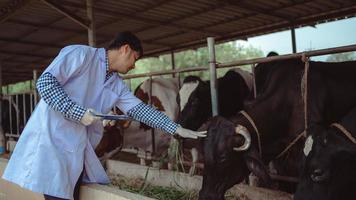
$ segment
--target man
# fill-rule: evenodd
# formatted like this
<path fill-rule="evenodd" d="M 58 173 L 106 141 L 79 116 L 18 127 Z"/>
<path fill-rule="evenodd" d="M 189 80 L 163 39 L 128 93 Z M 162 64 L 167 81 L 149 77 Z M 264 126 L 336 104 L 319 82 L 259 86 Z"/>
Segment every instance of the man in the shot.
<path fill-rule="evenodd" d="M 124 74 L 135 67 L 135 62 L 142 56 L 143 52 L 140 41 L 132 32 L 121 32 L 106 50 L 102 48 L 94 48 L 82 45 L 74 45 L 63 48 L 58 55 L 40 77 L 37 82 L 37 88 L 41 99 L 23 131 L 11 158 L 4 173 L 3 178 L 32 191 L 44 194 L 45 199 L 74 199 L 79 199 L 79 186 L 83 176 L 84 182 L 109 184 L 109 180 L 94 151 L 102 136 L 103 128 L 100 117 L 95 117 L 95 113 L 108 113 L 115 106 L 134 119 L 142 122 L 155 128 L 159 128 L 170 134 L 190 138 L 205 137 L 203 133 L 184 129 L 172 121 L 164 114 L 143 103 L 132 94 L 121 78 L 116 72 Z"/>

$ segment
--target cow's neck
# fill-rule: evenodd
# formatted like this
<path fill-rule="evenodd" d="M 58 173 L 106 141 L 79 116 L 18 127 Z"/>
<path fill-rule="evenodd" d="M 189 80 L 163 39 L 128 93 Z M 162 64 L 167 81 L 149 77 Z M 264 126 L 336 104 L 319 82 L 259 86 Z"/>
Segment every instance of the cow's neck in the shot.
<path fill-rule="evenodd" d="M 284 107 L 280 103 L 280 107 L 264 107 L 263 112 L 256 112 L 262 110 L 257 108 L 253 109 L 249 109 L 245 111 L 251 119 L 250 120 L 245 116 L 240 113 L 236 117 L 229 119 L 236 125 L 241 125 L 247 128 L 251 136 L 252 140 L 252 144 L 259 149 L 259 143 L 261 144 L 261 148 L 262 152 L 264 158 L 268 160 L 273 159 L 275 155 L 279 154 L 285 147 L 289 141 L 294 137 L 290 135 L 288 117 L 281 116 L 279 108 Z M 269 148 L 275 145 L 278 140 L 283 144 L 277 146 L 279 148 Z M 291 107 L 285 107 L 289 109 L 284 109 L 284 112 L 290 112 Z"/>

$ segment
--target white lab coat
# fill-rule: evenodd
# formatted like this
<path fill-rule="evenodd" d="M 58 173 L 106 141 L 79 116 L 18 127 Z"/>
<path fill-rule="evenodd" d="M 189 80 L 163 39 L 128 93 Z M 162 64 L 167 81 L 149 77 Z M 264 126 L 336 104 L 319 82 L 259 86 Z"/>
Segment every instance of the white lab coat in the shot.
<path fill-rule="evenodd" d="M 4 179 L 17 184 L 24 188 L 37 192 L 67 199 L 72 199 L 74 187 L 84 167 L 85 166 L 84 181 L 96 183 L 109 183 L 109 180 L 94 151 L 101 139 L 103 131 L 102 123 L 99 122 L 87 127 L 77 122 L 67 119 L 60 113 L 52 109 L 41 99 L 24 129 L 3 175 Z M 125 113 L 132 108 L 142 102 L 132 94 L 121 78 L 116 74 L 112 76 L 109 80 L 105 82 L 106 69 L 105 60 L 105 49 L 101 48 L 94 48 L 82 45 L 73 45 L 63 48 L 59 54 L 45 71 L 50 73 L 55 76 L 71 99 L 78 104 L 87 108 L 92 108 L 97 111 L 103 113 L 108 113 L 112 107 L 116 105 Z"/>

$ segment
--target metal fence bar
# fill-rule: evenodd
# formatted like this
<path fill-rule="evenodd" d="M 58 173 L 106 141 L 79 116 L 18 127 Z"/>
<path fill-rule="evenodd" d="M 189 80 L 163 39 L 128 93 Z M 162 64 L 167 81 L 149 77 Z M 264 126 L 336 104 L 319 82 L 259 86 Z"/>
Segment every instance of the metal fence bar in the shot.
<path fill-rule="evenodd" d="M 257 96 L 256 80 L 255 75 L 255 64 L 252 64 L 251 67 L 253 78 L 253 86 L 254 98 L 258 97 Z"/>
<path fill-rule="evenodd" d="M 13 137 L 18 138 L 21 136 L 17 134 L 13 134 L 5 133 L 5 136 L 8 137 Z"/>
<path fill-rule="evenodd" d="M 16 125 L 17 129 L 16 132 L 19 136 L 20 132 L 19 134 L 20 124 L 20 118 L 19 103 L 19 96 L 18 94 L 16 95 L 15 96 L 16 104 L 15 102 L 16 108 Z"/>
<path fill-rule="evenodd" d="M 217 68 L 223 68 L 237 66 L 250 64 L 263 63 L 277 61 L 291 59 L 300 59 L 303 54 L 308 57 L 324 55 L 329 54 L 333 54 L 351 51 L 356 51 L 356 45 L 351 45 L 347 46 L 339 47 L 319 50 L 309 51 L 293 54 L 290 54 L 277 56 L 262 58 L 251 59 L 236 61 L 229 62 L 217 64 Z"/>
<path fill-rule="evenodd" d="M 152 149 L 152 155 L 155 155 L 156 151 L 156 148 L 155 143 L 156 145 L 155 138 L 155 129 L 153 128 L 151 128 L 151 133 Z M 149 97 L 148 101 L 149 105 L 153 106 L 152 95 L 152 87 L 153 83 L 152 76 L 149 77 L 150 82 L 149 93 Z"/>
<path fill-rule="evenodd" d="M 170 70 L 164 70 L 160 72 L 152 72 L 148 73 L 136 74 L 127 75 L 123 76 L 123 79 L 142 78 L 143 77 L 155 76 L 164 75 L 175 73 L 191 72 L 194 71 L 202 71 L 210 69 L 207 67 L 191 67 L 189 68 L 180 69 Z"/>
<path fill-rule="evenodd" d="M 32 114 L 34 107 L 34 103 L 33 98 L 34 100 L 34 95 L 32 92 L 30 95 L 30 109 Z"/>
<path fill-rule="evenodd" d="M 9 114 L 10 120 L 9 118 L 10 126 L 10 134 L 13 134 L 12 129 L 13 128 L 12 125 L 12 108 L 11 110 L 12 106 L 12 96 L 9 96 Z"/>
<path fill-rule="evenodd" d="M 26 102 L 25 104 L 26 100 L 26 94 L 22 94 L 23 100 L 23 121 L 25 125 L 27 123 L 26 114 L 27 114 L 26 109 Z"/>
<path fill-rule="evenodd" d="M 38 94 L 36 88 L 36 84 L 38 76 L 37 71 L 38 70 L 33 70 L 33 85 L 32 83 L 33 87 L 34 99 L 35 104 L 39 103 L 38 102 Z"/>

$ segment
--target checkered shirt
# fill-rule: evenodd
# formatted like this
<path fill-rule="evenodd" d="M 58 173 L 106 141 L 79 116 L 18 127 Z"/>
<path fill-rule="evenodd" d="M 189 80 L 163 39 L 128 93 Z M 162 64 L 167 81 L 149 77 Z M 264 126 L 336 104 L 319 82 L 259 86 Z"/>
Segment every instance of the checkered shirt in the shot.
<path fill-rule="evenodd" d="M 50 107 L 55 110 L 62 113 L 66 118 L 71 119 L 76 121 L 80 121 L 84 114 L 87 109 L 74 103 L 65 92 L 60 84 L 55 77 L 51 74 L 47 72 L 47 73 L 41 75 L 36 84 L 39 94 Z M 106 51 L 106 73 L 105 82 L 115 73 L 113 72 L 109 72 L 109 68 L 108 55 Z"/>
<path fill-rule="evenodd" d="M 106 50 L 106 72 L 105 83 L 114 73 L 115 72 L 110 72 L 109 69 L 108 52 Z"/>
<path fill-rule="evenodd" d="M 47 104 L 53 109 L 63 114 L 66 118 L 74 120 L 79 122 L 87 109 L 77 104 L 71 100 L 55 77 L 48 72 L 41 75 L 38 80 L 36 85 L 38 91 L 40 95 Z M 141 103 L 129 110 L 127 114 L 132 118 L 136 120 L 144 123 L 154 128 L 158 128 L 170 134 L 174 134 L 179 125 L 171 120 L 164 114 L 155 109 L 150 106 L 143 103 Z M 107 81 L 115 72 L 109 72 L 108 57 L 106 51 L 106 74 L 105 81 Z"/>
<path fill-rule="evenodd" d="M 141 103 L 136 106 L 128 111 L 127 114 L 132 118 L 154 128 L 158 128 L 168 133 L 173 134 L 175 133 L 179 125 L 174 122 L 168 118 L 169 117 L 159 111 L 144 103 Z"/>
<path fill-rule="evenodd" d="M 37 82 L 36 86 L 39 93 L 42 99 L 53 109 L 63 114 L 66 118 L 71 119 L 76 121 L 80 121 L 86 110 L 84 107 L 78 105 L 69 98 L 60 84 L 54 76 L 48 72 L 46 72 L 40 76 Z"/>

